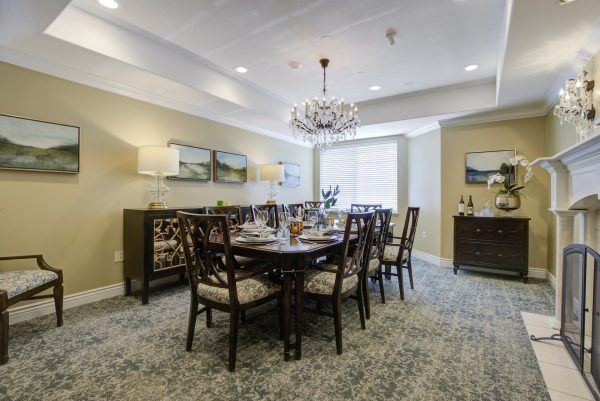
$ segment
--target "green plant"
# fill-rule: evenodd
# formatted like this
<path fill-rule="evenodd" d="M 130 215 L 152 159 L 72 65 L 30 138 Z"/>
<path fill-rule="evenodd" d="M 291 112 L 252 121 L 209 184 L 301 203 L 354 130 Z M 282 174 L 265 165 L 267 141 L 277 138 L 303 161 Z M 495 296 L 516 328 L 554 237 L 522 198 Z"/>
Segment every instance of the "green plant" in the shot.
<path fill-rule="evenodd" d="M 526 168 L 526 173 L 523 180 L 524 183 L 528 182 L 532 177 L 533 175 L 529 161 L 520 154 L 516 154 L 515 157 L 509 158 L 509 163 L 501 163 L 500 172 L 488 177 L 488 189 L 490 189 L 491 185 L 495 183 L 501 183 L 505 187 L 499 191 L 499 193 L 519 195 L 519 191 L 525 188 L 523 185 L 519 185 L 511 182 L 511 172 L 515 166 L 520 165 Z M 517 177 L 515 177 L 515 181 L 517 181 Z"/>
<path fill-rule="evenodd" d="M 336 187 L 332 189 L 332 186 L 329 186 L 329 189 L 326 193 L 324 189 L 321 189 L 321 194 L 324 201 L 324 207 L 325 209 L 329 209 L 330 207 L 335 206 L 337 202 L 337 198 L 336 197 L 340 192 L 339 185 L 336 185 Z"/>

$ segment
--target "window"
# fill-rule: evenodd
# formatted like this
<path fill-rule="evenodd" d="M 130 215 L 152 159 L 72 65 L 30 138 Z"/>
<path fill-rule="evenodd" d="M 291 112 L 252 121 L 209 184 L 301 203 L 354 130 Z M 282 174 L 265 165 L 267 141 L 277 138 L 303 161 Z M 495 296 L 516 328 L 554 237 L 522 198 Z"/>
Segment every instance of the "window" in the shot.
<path fill-rule="evenodd" d="M 336 207 L 349 209 L 352 203 L 381 203 L 384 208 L 392 208 L 396 213 L 397 205 L 397 142 L 393 141 L 382 141 L 352 142 L 340 144 L 320 152 L 320 188 L 328 189 L 330 185 L 334 187 L 339 184 L 340 190 Z"/>

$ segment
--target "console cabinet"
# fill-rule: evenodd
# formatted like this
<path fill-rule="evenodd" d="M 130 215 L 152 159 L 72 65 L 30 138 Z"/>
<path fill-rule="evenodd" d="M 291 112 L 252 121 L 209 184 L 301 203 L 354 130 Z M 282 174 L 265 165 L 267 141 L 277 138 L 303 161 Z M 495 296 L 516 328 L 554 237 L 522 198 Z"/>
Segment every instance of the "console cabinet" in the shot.
<path fill-rule="evenodd" d="M 454 215 L 454 255 L 453 262 L 455 275 L 460 265 L 517 273 L 526 281 L 528 274 L 529 217 L 479 217 Z"/>

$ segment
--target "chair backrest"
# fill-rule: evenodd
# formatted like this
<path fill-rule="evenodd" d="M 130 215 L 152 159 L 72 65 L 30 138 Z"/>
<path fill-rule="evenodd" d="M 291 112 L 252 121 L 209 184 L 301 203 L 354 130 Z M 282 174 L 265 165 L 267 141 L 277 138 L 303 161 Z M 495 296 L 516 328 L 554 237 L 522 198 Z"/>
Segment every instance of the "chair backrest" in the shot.
<path fill-rule="evenodd" d="M 392 208 L 380 209 L 382 208 L 374 210 L 374 221 L 373 245 L 370 259 L 378 259 L 382 257 L 384 253 L 385 246 L 388 236 L 392 213 Z"/>
<path fill-rule="evenodd" d="M 184 250 L 186 265 L 192 296 L 196 298 L 198 284 L 202 283 L 209 286 L 228 289 L 231 304 L 238 304 L 235 276 L 234 262 L 229 233 L 230 219 L 225 215 L 192 214 L 178 211 L 177 216 L 179 223 L 182 242 L 187 243 L 191 242 L 192 246 L 183 246 Z M 212 250 L 209 246 L 211 237 L 216 235 L 221 236 L 224 249 L 219 251 Z M 226 272 L 226 281 L 221 275 Z M 224 264 L 222 256 L 226 259 Z"/>
<path fill-rule="evenodd" d="M 296 203 L 294 204 L 284 204 L 283 206 L 283 210 L 289 213 L 291 217 L 297 217 L 298 212 L 298 208 L 300 208 L 304 211 L 304 204 L 302 203 Z"/>
<path fill-rule="evenodd" d="M 420 211 L 420 207 L 408 207 L 405 219 L 402 235 L 402 246 L 400 251 L 398 254 L 398 261 L 401 262 L 403 250 L 407 250 L 409 253 L 409 257 L 412 252 L 413 245 Z"/>
<path fill-rule="evenodd" d="M 382 204 L 366 204 L 352 203 L 351 206 L 351 212 L 366 212 L 382 208 Z"/>
<path fill-rule="evenodd" d="M 242 218 L 241 207 L 240 205 L 235 205 L 233 206 L 207 206 L 204 208 L 206 214 L 213 215 L 226 215 L 229 219 L 230 228 L 236 228 L 245 222 Z"/>
<path fill-rule="evenodd" d="M 321 201 L 305 201 L 305 207 L 308 208 L 322 208 L 325 202 Z"/>
<path fill-rule="evenodd" d="M 337 265 L 336 280 L 333 293 L 335 297 L 341 295 L 342 281 L 354 275 L 361 277 L 361 272 L 366 265 L 369 253 L 369 240 L 372 239 L 373 220 L 374 212 L 366 212 L 362 213 L 349 213 L 345 229 L 339 264 Z M 356 244 L 351 244 L 351 239 L 353 235 L 358 236 Z M 353 253 L 349 257 L 349 251 L 353 247 Z"/>
<path fill-rule="evenodd" d="M 273 228 L 279 228 L 279 209 L 277 204 L 266 204 L 262 205 L 252 205 L 251 210 L 252 219 L 254 220 L 257 211 L 267 210 L 268 215 L 268 220 L 267 225 Z"/>

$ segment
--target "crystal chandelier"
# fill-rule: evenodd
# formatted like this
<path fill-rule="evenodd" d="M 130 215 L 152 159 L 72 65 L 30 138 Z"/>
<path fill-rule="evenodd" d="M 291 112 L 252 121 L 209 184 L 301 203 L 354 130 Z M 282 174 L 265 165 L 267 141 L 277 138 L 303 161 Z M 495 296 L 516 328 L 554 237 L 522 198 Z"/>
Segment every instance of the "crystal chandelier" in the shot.
<path fill-rule="evenodd" d="M 339 102 L 334 96 L 328 101 L 326 97 L 326 69 L 329 63 L 329 59 L 321 59 L 320 63 L 323 69 L 323 98 L 321 102 L 315 96 L 314 101 L 307 100 L 301 104 L 299 109 L 297 104 L 292 108 L 290 120 L 290 127 L 295 139 L 302 137 L 304 141 L 313 143 L 319 148 L 325 148 L 330 146 L 335 143 L 349 139 L 354 139 L 360 123 L 358 116 L 358 108 L 353 105 L 345 106 L 343 97 Z"/>
<path fill-rule="evenodd" d="M 555 106 L 554 115 L 560 118 L 561 125 L 565 122 L 574 125 L 576 129 L 577 137 L 578 142 L 587 138 L 593 128 L 593 121 L 595 117 L 595 110 L 593 104 L 593 95 L 594 81 L 587 79 L 588 71 L 582 71 L 577 79 L 572 78 L 566 81 L 565 86 L 559 91 L 559 103 Z"/>

